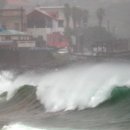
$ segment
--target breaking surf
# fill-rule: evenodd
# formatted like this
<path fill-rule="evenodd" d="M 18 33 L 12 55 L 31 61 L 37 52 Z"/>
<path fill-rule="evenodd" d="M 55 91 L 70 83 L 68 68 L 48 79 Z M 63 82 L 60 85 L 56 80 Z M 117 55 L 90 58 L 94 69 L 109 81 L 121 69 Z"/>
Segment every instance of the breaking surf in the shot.
<path fill-rule="evenodd" d="M 21 121 L 21 122 L 36 126 L 40 126 L 56 128 L 62 128 L 66 126 L 69 128 L 86 129 L 92 130 L 99 129 L 110 129 L 127 130 L 130 126 L 130 79 L 129 81 L 130 73 L 129 64 L 121 64 L 119 65 L 115 63 L 114 64 L 110 63 L 111 64 L 103 63 L 105 64 L 89 65 L 85 65 L 73 67 L 57 71 L 50 73 L 43 73 L 39 74 L 34 72 L 28 72 L 18 75 L 14 79 L 13 73 L 9 72 L 3 75 L 3 72 L 1 75 L 2 78 L 0 86 L 1 92 L 1 98 L 8 99 L 5 101 L 0 103 L 0 111 L 1 119 L 8 123 Z"/>

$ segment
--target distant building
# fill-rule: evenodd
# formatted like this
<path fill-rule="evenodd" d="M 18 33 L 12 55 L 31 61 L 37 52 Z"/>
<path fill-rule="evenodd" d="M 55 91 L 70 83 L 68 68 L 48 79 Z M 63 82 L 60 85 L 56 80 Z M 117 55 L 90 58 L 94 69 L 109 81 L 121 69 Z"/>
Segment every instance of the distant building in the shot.
<path fill-rule="evenodd" d="M 36 8 L 31 12 L 27 15 L 28 31 L 31 34 L 35 37 L 41 36 L 41 34 L 46 41 L 47 39 L 47 35 L 51 33 L 58 32 L 62 34 L 64 33 L 64 30 L 66 25 L 66 21 L 64 15 L 64 6 L 54 6 L 50 7 L 38 7 Z M 71 27 L 72 25 L 72 20 L 70 23 Z"/>
<path fill-rule="evenodd" d="M 34 48 L 36 45 L 35 41 L 31 38 L 33 37 L 31 36 L 26 33 L 14 30 L 0 30 L 0 49 L 10 49 L 25 48 Z"/>
<path fill-rule="evenodd" d="M 20 31 L 26 31 L 26 26 L 27 22 L 25 10 L 22 8 L 18 8 L 20 9 L 0 9 L 0 23 L 1 27 L 5 28 L 3 29 L 8 29 Z"/>
<path fill-rule="evenodd" d="M 57 19 L 54 17 L 50 15 L 44 11 L 38 10 L 40 9 L 36 9 L 32 11 L 32 12 L 27 15 L 27 19 L 28 33 L 29 33 L 36 38 L 40 36 L 42 36 L 46 41 L 47 37 L 47 34 L 57 31 L 58 26 L 57 23 Z"/>
<path fill-rule="evenodd" d="M 58 28 L 60 30 L 61 28 L 61 31 L 64 31 L 64 27 L 66 26 L 66 20 L 64 14 L 64 6 L 49 6 L 45 7 L 38 7 L 38 9 L 39 9 L 46 12 L 51 15 L 57 18 L 58 22 L 58 26 L 59 24 Z M 71 18 L 70 21 L 70 27 L 73 27 L 73 23 Z"/>

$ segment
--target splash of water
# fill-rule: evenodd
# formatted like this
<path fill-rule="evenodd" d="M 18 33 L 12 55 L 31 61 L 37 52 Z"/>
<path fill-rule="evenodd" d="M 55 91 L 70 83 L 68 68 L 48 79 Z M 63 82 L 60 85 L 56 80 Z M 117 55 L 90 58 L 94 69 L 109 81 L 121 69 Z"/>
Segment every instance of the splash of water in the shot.
<path fill-rule="evenodd" d="M 40 129 L 32 127 L 27 126 L 20 123 L 16 123 L 18 124 L 13 124 L 6 126 L 3 127 L 2 130 L 47 130 L 45 129 Z"/>
<path fill-rule="evenodd" d="M 122 86 L 126 85 L 129 86 L 129 84 L 130 70 L 128 65 L 107 64 L 100 64 L 98 65 L 86 66 L 82 66 L 78 68 L 70 69 L 59 72 L 49 75 L 45 76 L 43 81 L 42 79 L 40 83 L 39 82 L 37 93 L 39 99 L 45 106 L 47 111 L 73 110 L 76 109 L 84 109 L 90 107 L 95 107 L 107 99 L 108 99 L 111 93 L 112 89 L 116 86 Z"/>
<path fill-rule="evenodd" d="M 21 123 L 17 123 L 15 124 L 11 124 L 7 126 L 5 126 L 1 129 L 4 130 L 76 130 L 78 129 L 64 128 L 37 128 L 28 126 Z M 80 128 L 80 130 L 81 130 L 81 129 Z M 83 129 L 82 128 L 82 130 L 83 130 Z"/>
<path fill-rule="evenodd" d="M 5 80 L 9 82 L 9 83 L 6 88 L 8 92 L 8 99 L 10 99 L 18 88 L 24 85 L 30 85 L 37 86 L 37 97 L 44 106 L 46 110 L 47 111 L 56 112 L 54 111 L 69 110 L 80 109 L 80 110 L 91 107 L 95 107 L 99 105 L 101 103 L 109 98 L 113 88 L 116 86 L 130 86 L 130 71 L 129 64 L 120 64 L 120 65 L 116 63 L 115 64 L 109 63 L 110 64 L 103 63 L 105 64 L 89 65 L 84 65 L 76 67 L 67 68 L 67 69 L 51 73 L 45 75 L 41 75 L 34 73 L 28 73 L 21 75 L 17 76 L 15 80 L 11 81 L 12 80 Z M 0 85 L 5 84 L 2 82 L 0 82 Z"/>

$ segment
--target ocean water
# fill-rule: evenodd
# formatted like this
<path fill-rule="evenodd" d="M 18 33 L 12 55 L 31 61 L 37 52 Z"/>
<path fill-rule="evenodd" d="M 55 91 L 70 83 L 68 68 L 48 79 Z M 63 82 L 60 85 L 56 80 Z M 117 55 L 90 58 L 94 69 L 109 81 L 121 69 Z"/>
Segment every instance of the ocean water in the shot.
<path fill-rule="evenodd" d="M 50 72 L 46 73 L 42 72 L 37 72 L 33 71 L 29 72 L 18 73 L 15 71 L 11 71 L 5 70 L 1 71 L 0 76 L 0 125 L 2 130 L 54 130 L 130 130 L 130 70 L 129 63 L 101 63 L 99 64 L 87 64 L 75 66 L 71 66 L 63 69 Z"/>

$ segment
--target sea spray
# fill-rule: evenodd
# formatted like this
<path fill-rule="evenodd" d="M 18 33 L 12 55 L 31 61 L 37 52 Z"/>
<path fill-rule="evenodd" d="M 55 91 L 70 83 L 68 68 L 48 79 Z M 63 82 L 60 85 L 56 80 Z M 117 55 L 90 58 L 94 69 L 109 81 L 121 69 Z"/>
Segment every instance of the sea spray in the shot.
<path fill-rule="evenodd" d="M 82 66 L 76 69 L 77 68 L 65 70 L 45 76 L 43 80 L 38 84 L 38 88 L 37 92 L 38 98 L 45 107 L 47 111 L 52 111 L 52 112 L 64 110 L 84 109 L 90 107 L 95 107 L 109 98 L 111 94 L 112 90 L 115 86 L 120 86 L 127 85 L 129 86 L 128 82 L 129 84 L 130 78 L 129 80 L 130 75 L 129 66 L 125 64 L 117 65 L 119 64 L 97 64 L 99 65 L 86 66 Z"/>
<path fill-rule="evenodd" d="M 14 72 L 6 71 L 1 71 L 0 74 L 0 94 L 2 94 L 4 92 L 9 91 L 10 88 L 8 87 L 12 85 L 12 81 L 14 76 L 13 73 Z"/>
<path fill-rule="evenodd" d="M 16 75 L 14 74 L 17 72 L 3 71 L 2 71 L 0 79 L 0 88 L 1 92 L 0 90 L 1 93 L 6 92 L 8 92 L 7 100 L 10 100 L 17 91 L 20 88 L 25 85 L 35 86 L 36 87 L 39 81 L 43 75 L 42 76 L 36 73 L 32 72 L 28 72 Z"/>
<path fill-rule="evenodd" d="M 129 88 L 130 82 L 130 71 L 129 64 L 120 64 L 120 65 L 116 63 L 106 63 L 102 64 L 97 64 L 95 65 L 87 64 L 75 67 L 71 67 L 58 71 L 46 74 L 38 74 L 34 72 L 27 72 L 21 75 L 18 75 L 13 81 L 7 78 L 5 82 L 8 81 L 9 83 L 4 91 L 8 91 L 8 99 L 10 99 L 16 92 L 19 88 L 25 85 L 36 86 L 37 88 L 37 92 L 36 92 L 38 100 L 42 103 L 45 108 L 47 112 L 52 112 L 64 110 L 66 111 L 69 110 L 80 109 L 80 110 L 92 107 L 95 107 L 109 98 L 114 87 L 117 86 L 128 86 Z M 4 82 L 0 82 L 1 87 L 3 83 Z"/>
<path fill-rule="evenodd" d="M 22 123 L 19 123 L 15 124 L 11 124 L 7 126 L 5 126 L 1 129 L 4 130 L 48 130 L 46 129 L 34 128 L 34 127 L 23 125 Z"/>
<path fill-rule="evenodd" d="M 37 128 L 25 125 L 21 123 L 17 123 L 15 124 L 11 124 L 7 126 L 5 126 L 1 129 L 4 130 L 78 130 L 79 129 L 65 128 Z M 81 130 L 85 130 L 84 129 L 80 129 Z M 87 130 L 88 130 L 88 129 L 87 128 Z"/>

